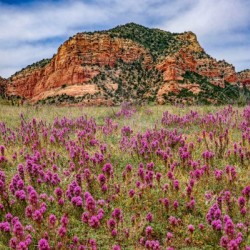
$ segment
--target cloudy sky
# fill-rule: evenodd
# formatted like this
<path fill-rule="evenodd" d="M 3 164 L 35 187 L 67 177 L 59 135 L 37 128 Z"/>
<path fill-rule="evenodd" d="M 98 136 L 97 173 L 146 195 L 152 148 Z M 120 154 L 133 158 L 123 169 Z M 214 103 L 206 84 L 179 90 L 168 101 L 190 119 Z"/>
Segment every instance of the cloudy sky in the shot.
<path fill-rule="evenodd" d="M 50 58 L 56 52 L 59 45 L 71 36 L 78 32 L 108 29 L 123 23 L 134 22 L 150 27 L 155 27 L 174 32 L 192 31 L 196 33 L 199 41 L 203 48 L 212 56 L 218 59 L 223 59 L 235 65 L 237 72 L 250 67 L 250 0 L 69 0 L 61 1 L 57 0 L 53 1 L 45 0 L 43 1 L 25 0 L 0 1 L 0 76 L 4 77 L 8 77 L 25 66 L 44 58 Z"/>

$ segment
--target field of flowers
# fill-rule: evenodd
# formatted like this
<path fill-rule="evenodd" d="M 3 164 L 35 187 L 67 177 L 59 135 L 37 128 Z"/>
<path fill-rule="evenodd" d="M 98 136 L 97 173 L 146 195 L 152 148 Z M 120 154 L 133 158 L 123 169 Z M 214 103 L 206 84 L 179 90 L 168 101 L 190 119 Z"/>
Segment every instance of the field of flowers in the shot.
<path fill-rule="evenodd" d="M 119 108 L 33 107 L 20 107 L 0 106 L 0 249 L 33 249 L 46 250 L 53 249 L 92 250 L 169 249 L 228 249 L 233 250 L 250 249 L 250 106 L 241 108 L 228 106 L 220 107 L 185 107 L 161 106 L 133 107 L 126 104 Z"/>

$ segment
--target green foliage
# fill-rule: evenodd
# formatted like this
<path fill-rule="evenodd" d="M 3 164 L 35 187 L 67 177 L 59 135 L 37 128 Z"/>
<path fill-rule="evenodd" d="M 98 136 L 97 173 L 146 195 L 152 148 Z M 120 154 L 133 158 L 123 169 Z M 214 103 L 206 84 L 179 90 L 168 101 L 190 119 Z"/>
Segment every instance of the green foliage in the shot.
<path fill-rule="evenodd" d="M 50 64 L 51 59 L 43 59 L 39 61 L 27 66 L 19 71 L 18 71 L 10 77 L 12 77 L 15 76 L 24 71 L 27 70 L 38 68 L 42 68 L 46 66 L 49 62 Z"/>
<path fill-rule="evenodd" d="M 179 97 L 194 97 L 195 96 L 194 93 L 187 89 L 182 89 L 178 95 L 176 96 Z"/>
<path fill-rule="evenodd" d="M 249 73 L 250 71 L 250 69 L 244 69 L 246 70 L 241 70 L 243 71 L 238 72 L 239 74 L 244 73 Z"/>
<path fill-rule="evenodd" d="M 0 97 L 4 98 L 5 94 L 5 89 L 7 87 L 3 84 L 2 86 L 0 83 Z M 0 78 L 0 80 L 1 80 L 1 79 Z"/>
<path fill-rule="evenodd" d="M 246 86 L 243 86 L 243 88 L 241 88 L 239 92 L 239 96 L 237 102 L 238 105 L 240 106 L 244 106 L 248 104 L 250 100 L 250 93 L 249 89 L 246 88 Z"/>
<path fill-rule="evenodd" d="M 65 94 L 60 95 L 50 96 L 44 99 L 38 101 L 37 104 L 59 105 L 60 104 L 71 104 L 80 103 L 84 101 L 87 102 L 96 97 L 96 94 L 90 95 L 92 94 L 83 94 L 82 96 L 78 96 L 76 97 Z"/>
<path fill-rule="evenodd" d="M 158 70 L 154 68 L 150 69 L 146 69 L 139 60 L 132 63 L 126 63 L 121 60 L 119 60 L 116 65 L 116 68 L 110 68 L 104 67 L 100 68 L 101 72 L 95 77 L 90 82 L 94 84 L 97 84 L 98 88 L 103 91 L 108 99 L 112 99 L 116 103 L 121 103 L 125 101 L 140 103 L 146 102 L 150 102 L 155 101 L 157 92 L 159 88 L 163 83 L 162 74 Z M 113 86 L 117 85 L 117 89 L 107 86 Z M 106 76 L 105 80 L 103 76 Z"/>
<path fill-rule="evenodd" d="M 127 24 L 118 26 L 108 31 L 109 34 L 113 37 L 118 37 L 132 40 L 142 45 L 149 50 L 155 60 L 157 57 L 165 53 L 168 49 L 174 52 L 179 48 L 180 44 L 180 42 L 176 37 L 177 34 L 165 31 L 158 29 L 152 29 L 133 23 L 129 23 Z"/>
<path fill-rule="evenodd" d="M 75 98 L 73 96 L 65 95 L 67 94 L 63 94 L 58 96 L 50 96 L 45 99 L 39 101 L 37 104 L 59 104 L 65 102 L 69 103 L 73 103 L 75 102 Z"/>
<path fill-rule="evenodd" d="M 196 97 L 197 103 L 202 104 L 209 104 L 210 100 L 217 104 L 238 104 L 243 105 L 247 103 L 250 99 L 250 92 L 247 88 L 242 89 L 239 85 L 233 85 L 229 83 L 225 82 L 225 87 L 222 87 L 212 84 L 207 77 L 203 76 L 200 75 L 194 72 L 187 71 L 183 76 L 185 80 L 186 79 L 192 83 L 196 83 L 200 85 L 201 91 Z"/>

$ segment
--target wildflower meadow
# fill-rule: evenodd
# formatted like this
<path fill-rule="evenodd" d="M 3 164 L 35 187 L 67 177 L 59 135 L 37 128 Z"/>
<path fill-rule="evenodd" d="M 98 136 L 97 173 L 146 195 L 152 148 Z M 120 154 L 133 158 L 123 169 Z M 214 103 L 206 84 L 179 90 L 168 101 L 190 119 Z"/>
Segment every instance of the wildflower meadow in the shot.
<path fill-rule="evenodd" d="M 23 250 L 28 249 L 51 250 L 63 249 L 80 250 L 120 250 L 145 249 L 156 250 L 193 249 L 211 249 L 250 250 L 250 106 L 243 107 L 229 106 L 193 106 L 187 107 L 175 106 L 154 106 L 136 107 L 125 104 L 121 107 L 57 107 L 53 106 L 21 107 L 0 106 L 0 249 L 10 249 Z"/>

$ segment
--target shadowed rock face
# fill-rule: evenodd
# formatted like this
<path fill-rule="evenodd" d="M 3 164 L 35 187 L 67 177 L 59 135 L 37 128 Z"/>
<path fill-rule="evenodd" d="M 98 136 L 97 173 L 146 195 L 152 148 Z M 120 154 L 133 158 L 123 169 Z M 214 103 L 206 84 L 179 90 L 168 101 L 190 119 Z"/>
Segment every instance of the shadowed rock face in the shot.
<path fill-rule="evenodd" d="M 7 95 L 19 96 L 33 103 L 62 95 L 67 96 L 76 97 L 79 102 L 95 104 L 116 104 L 128 100 L 140 99 L 144 101 L 154 100 L 165 104 L 167 94 L 177 95 L 183 90 L 189 91 L 195 96 L 203 92 L 201 85 L 185 77 L 187 72 L 192 72 L 206 78 L 211 84 L 224 88 L 226 82 L 234 85 L 239 81 L 249 86 L 249 72 L 242 72 L 237 75 L 233 66 L 223 61 L 218 61 L 206 54 L 198 42 L 196 36 L 191 32 L 175 34 L 155 29 L 151 29 L 132 23 L 106 31 L 90 33 L 79 33 L 62 44 L 52 59 L 48 60 L 43 60 L 18 72 L 8 79 L 6 90 Z"/>

